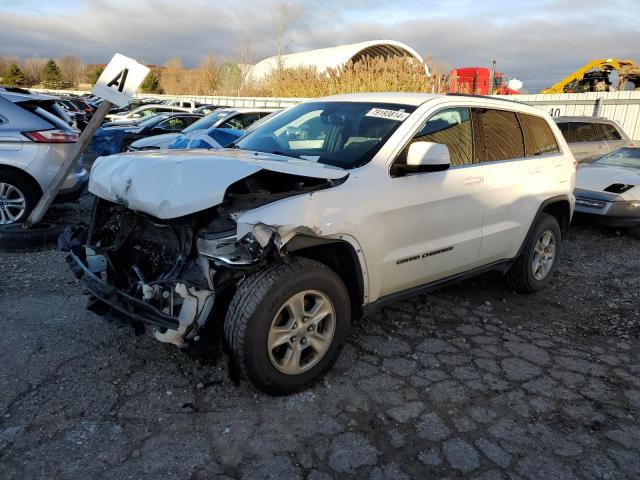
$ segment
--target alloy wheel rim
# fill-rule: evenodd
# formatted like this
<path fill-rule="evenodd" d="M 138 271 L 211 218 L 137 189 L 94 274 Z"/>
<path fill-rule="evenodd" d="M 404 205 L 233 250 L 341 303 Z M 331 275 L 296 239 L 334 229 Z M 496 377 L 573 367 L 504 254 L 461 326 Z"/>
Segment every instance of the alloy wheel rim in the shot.
<path fill-rule="evenodd" d="M 535 279 L 540 281 L 547 277 L 552 268 L 555 261 L 556 253 L 556 243 L 555 234 L 550 230 L 545 230 L 538 239 L 535 245 L 532 260 L 532 272 Z"/>
<path fill-rule="evenodd" d="M 0 224 L 8 224 L 13 223 L 22 218 L 26 210 L 26 199 L 22 191 L 12 184 L 0 182 Z"/>
<path fill-rule="evenodd" d="M 335 332 L 336 320 L 335 309 L 331 301 L 324 293 L 314 290 L 305 290 L 294 295 L 287 300 L 279 310 L 271 323 L 267 338 L 267 349 L 271 363 L 279 371 L 288 375 L 296 375 L 306 372 L 317 364 L 325 355 L 331 346 Z"/>

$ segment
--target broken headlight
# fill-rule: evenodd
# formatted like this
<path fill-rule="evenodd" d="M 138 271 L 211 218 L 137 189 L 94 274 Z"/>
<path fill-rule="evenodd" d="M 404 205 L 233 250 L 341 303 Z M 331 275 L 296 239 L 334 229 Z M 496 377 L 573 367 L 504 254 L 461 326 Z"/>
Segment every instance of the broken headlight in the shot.
<path fill-rule="evenodd" d="M 204 231 L 199 234 L 197 240 L 197 250 L 200 255 L 219 261 L 228 266 L 245 266 L 254 264 L 258 261 L 262 252 L 262 248 L 252 233 L 248 233 L 238 241 L 235 233 L 228 232 L 224 235 L 219 232 L 212 233 Z"/>

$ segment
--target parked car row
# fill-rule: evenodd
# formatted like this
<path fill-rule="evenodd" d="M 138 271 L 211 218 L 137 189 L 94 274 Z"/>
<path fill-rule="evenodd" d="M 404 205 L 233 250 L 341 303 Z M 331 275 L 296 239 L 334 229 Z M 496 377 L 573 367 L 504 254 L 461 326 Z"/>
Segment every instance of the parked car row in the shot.
<path fill-rule="evenodd" d="M 78 132 L 72 125 L 72 121 L 61 106 L 57 97 L 33 93 L 18 88 L 0 87 L 0 224 L 23 222 L 37 203 L 43 193 L 49 186 L 64 160 L 68 158 L 78 137 Z M 85 191 L 89 176 L 79 161 L 64 183 L 56 201 L 74 201 Z"/>
<path fill-rule="evenodd" d="M 168 133 L 161 135 L 148 137 L 132 143 L 129 147 L 129 151 L 134 151 L 167 148 L 221 148 L 225 147 L 241 135 L 255 123 L 278 110 L 271 108 L 221 108 L 216 110 L 189 126 L 179 133 Z"/>

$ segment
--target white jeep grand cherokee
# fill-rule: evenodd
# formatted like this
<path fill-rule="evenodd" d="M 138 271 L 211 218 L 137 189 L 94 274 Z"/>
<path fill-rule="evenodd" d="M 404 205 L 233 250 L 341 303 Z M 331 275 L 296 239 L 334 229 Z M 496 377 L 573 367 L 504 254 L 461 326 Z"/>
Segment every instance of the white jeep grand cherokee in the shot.
<path fill-rule="evenodd" d="M 92 169 L 89 190 L 97 197 L 89 228 L 73 227 L 60 238 L 72 268 L 92 292 L 90 309 L 127 319 L 160 341 L 173 343 L 190 353 L 206 353 L 221 345 L 229 355 L 233 369 L 261 390 L 276 395 L 302 390 L 320 379 L 334 363 L 346 339 L 351 319 L 383 304 L 488 270 L 500 270 L 515 289 L 533 293 L 547 286 L 558 267 L 560 248 L 574 210 L 575 161 L 559 130 L 546 112 L 509 101 L 470 96 L 443 96 L 420 94 L 355 94 L 318 99 L 295 106 L 238 140 L 232 148 L 218 151 L 190 150 L 124 154 L 97 159 Z"/>

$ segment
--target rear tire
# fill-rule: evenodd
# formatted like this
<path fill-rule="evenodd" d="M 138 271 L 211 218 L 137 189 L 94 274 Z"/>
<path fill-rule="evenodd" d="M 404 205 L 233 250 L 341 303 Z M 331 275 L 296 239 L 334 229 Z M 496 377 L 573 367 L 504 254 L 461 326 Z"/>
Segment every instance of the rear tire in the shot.
<path fill-rule="evenodd" d="M 40 198 L 40 192 L 28 181 L 21 175 L 12 171 L 0 171 L 0 225 L 7 225 L 24 222 L 28 217 Z"/>
<path fill-rule="evenodd" d="M 236 363 L 241 377 L 247 379 L 258 389 L 271 395 L 285 395 L 304 390 L 320 380 L 335 362 L 346 340 L 350 325 L 351 312 L 348 292 L 340 277 L 325 265 L 307 258 L 295 258 L 289 263 L 278 263 L 249 276 L 240 284 L 227 312 L 224 324 L 224 333 L 232 359 Z"/>
<path fill-rule="evenodd" d="M 63 231 L 61 227 L 55 224 L 43 223 L 41 222 L 27 229 L 21 224 L 14 223 L 0 226 L 0 250 L 5 251 L 19 251 L 32 248 L 42 248 L 51 246 L 56 244 L 60 235 Z"/>
<path fill-rule="evenodd" d="M 521 253 L 509 270 L 506 275 L 507 283 L 516 290 L 523 293 L 532 293 L 540 291 L 550 283 L 559 265 L 562 237 L 560 227 L 556 218 L 551 215 L 543 213 L 536 222 L 529 236 Z"/>

